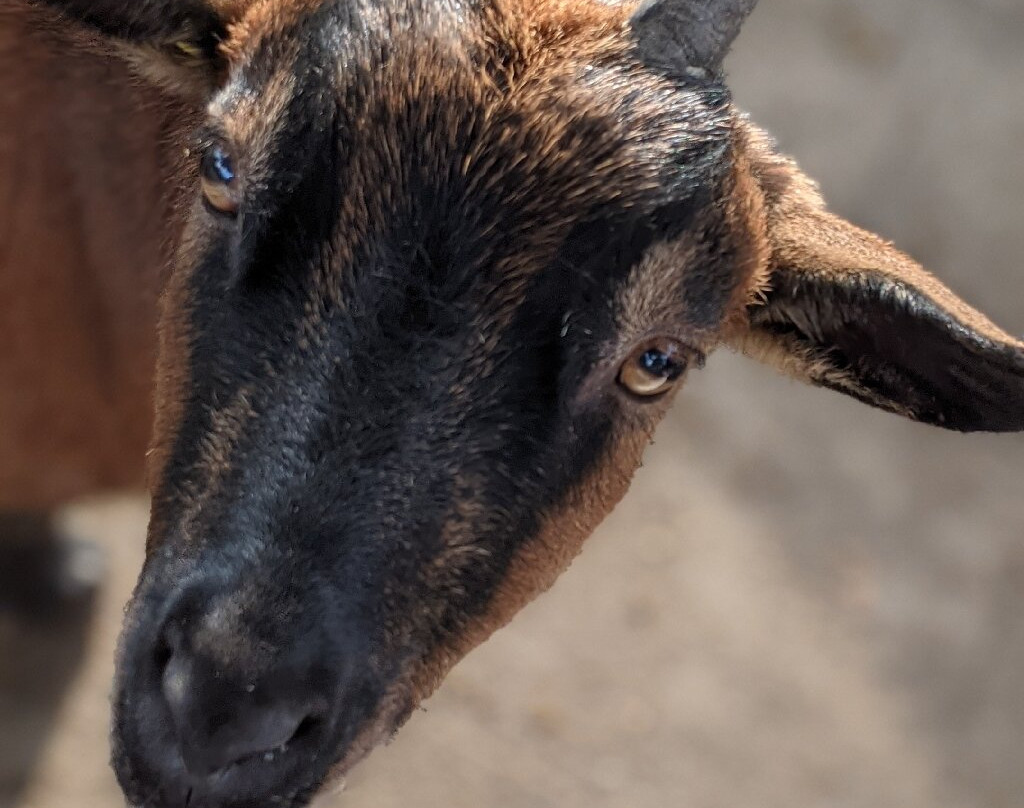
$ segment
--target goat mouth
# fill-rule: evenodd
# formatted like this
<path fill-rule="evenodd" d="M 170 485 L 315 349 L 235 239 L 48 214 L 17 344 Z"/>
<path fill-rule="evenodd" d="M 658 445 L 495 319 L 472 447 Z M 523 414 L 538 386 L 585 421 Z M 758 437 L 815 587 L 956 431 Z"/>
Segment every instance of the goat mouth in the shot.
<path fill-rule="evenodd" d="M 333 787 L 377 746 L 390 739 L 413 711 L 417 672 L 425 652 L 419 647 L 398 651 L 386 663 L 378 656 L 353 655 L 324 686 L 323 698 L 297 726 L 285 742 L 268 750 L 248 752 L 217 771 L 189 770 L 173 709 L 161 681 L 170 657 L 155 628 L 167 622 L 159 576 L 152 572 L 148 581 L 141 584 L 130 604 L 118 651 L 113 703 L 113 765 L 129 805 L 139 808 L 303 808 L 318 794 Z M 267 683 L 267 696 L 272 699 L 274 686 Z"/>
<path fill-rule="evenodd" d="M 163 713 L 162 705 L 146 697 L 121 692 L 116 696 L 114 733 L 115 745 L 114 765 L 130 806 L 137 808 L 304 808 L 320 793 L 336 789 L 345 775 L 377 746 L 390 739 L 413 710 L 407 699 L 396 698 L 393 686 L 364 699 L 341 699 L 329 713 L 312 716 L 302 722 L 287 742 L 272 750 L 249 754 L 205 777 L 192 776 L 178 752 L 163 760 L 163 765 L 154 767 L 143 750 L 166 750 L 174 741 L 169 716 Z"/>
<path fill-rule="evenodd" d="M 393 721 L 390 713 L 366 723 L 351 733 L 352 738 L 338 746 L 342 751 L 341 760 L 327 771 L 311 779 L 303 780 L 303 785 L 271 790 L 260 796 L 253 796 L 251 786 L 266 761 L 263 754 L 250 755 L 234 763 L 199 783 L 184 779 L 176 786 L 164 783 L 150 784 L 139 781 L 125 784 L 130 808 L 305 808 L 318 795 L 342 791 L 347 774 L 377 746 L 393 737 L 401 721 Z M 278 754 L 283 756 L 294 755 L 294 767 L 301 772 L 303 767 L 318 768 L 314 760 L 291 740 Z M 139 800 L 138 795 L 151 789 L 155 796 Z"/>
<path fill-rule="evenodd" d="M 179 760 L 163 773 L 135 770 L 135 762 L 123 759 L 114 763 L 122 776 L 122 784 L 131 805 L 137 808 L 301 808 L 307 805 L 318 792 L 325 775 L 324 766 L 317 761 L 326 754 L 319 747 L 319 732 L 310 728 L 308 735 L 294 738 L 276 750 L 249 755 L 205 777 L 192 777 Z M 275 770 L 268 774 L 267 765 L 275 765 Z"/>

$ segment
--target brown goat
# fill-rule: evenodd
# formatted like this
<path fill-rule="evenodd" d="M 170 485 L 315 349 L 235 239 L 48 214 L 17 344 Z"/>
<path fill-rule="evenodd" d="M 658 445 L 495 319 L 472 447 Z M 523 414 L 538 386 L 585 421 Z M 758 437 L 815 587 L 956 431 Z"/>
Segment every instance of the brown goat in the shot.
<path fill-rule="evenodd" d="M 114 767 L 131 802 L 144 808 L 298 806 L 395 731 L 457 661 L 553 582 L 625 491 L 654 429 L 689 369 L 725 344 L 802 379 L 912 419 L 960 430 L 1024 430 L 1024 343 L 1005 333 L 892 246 L 829 213 L 811 182 L 734 108 L 720 64 L 755 0 L 657 0 L 638 5 L 551 1 L 357 0 L 21 0 L 0 10 L 0 121 L 0 269 L 0 313 L 11 326 L 0 361 L 0 508 L 39 512 L 80 494 L 136 483 L 146 454 L 153 506 L 146 563 L 125 624 L 114 701 Z"/>

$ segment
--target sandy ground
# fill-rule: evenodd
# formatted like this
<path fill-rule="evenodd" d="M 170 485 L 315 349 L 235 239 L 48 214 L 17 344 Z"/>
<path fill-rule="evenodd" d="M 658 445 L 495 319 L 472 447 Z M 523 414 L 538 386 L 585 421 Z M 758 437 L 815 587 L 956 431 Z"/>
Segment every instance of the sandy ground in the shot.
<path fill-rule="evenodd" d="M 343 794 L 324 797 L 321 808 L 546 808 L 776 806 L 943 808 L 1024 806 L 1024 437 L 959 437 L 900 421 L 829 393 L 802 388 L 734 356 L 718 356 L 696 377 L 662 428 L 631 493 L 558 586 L 454 670 L 444 688 L 390 745 L 356 771 Z M 730 62 L 737 96 L 821 182 L 837 210 L 895 240 L 1009 328 L 1024 331 L 1024 12 L 1018 0 L 763 0 Z M 106 765 L 107 698 L 113 637 L 141 558 L 145 503 L 127 498 L 71 511 L 67 528 L 106 547 L 108 570 L 82 654 L 65 644 L 36 666 L 30 640 L 0 633 L 10 669 L 27 666 L 32 676 L 0 673 L 0 686 L 29 688 L 55 666 L 72 676 L 62 700 L 0 733 L 0 770 L 23 757 L 34 759 L 17 798 L 0 790 L 1 808 L 97 808 L 123 805 Z"/>

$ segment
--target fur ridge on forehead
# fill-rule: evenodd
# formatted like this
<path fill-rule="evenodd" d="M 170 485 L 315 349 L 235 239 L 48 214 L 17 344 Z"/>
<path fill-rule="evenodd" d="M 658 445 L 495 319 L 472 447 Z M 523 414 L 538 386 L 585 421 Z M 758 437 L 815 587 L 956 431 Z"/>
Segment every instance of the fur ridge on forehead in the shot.
<path fill-rule="evenodd" d="M 389 215 L 389 209 L 366 196 L 385 192 L 390 201 L 406 199 L 408 166 L 435 176 L 438 183 L 460 182 L 463 195 L 499 197 L 520 223 L 530 223 L 535 241 L 546 237 L 553 248 L 564 236 L 563 225 L 605 201 L 627 207 L 673 203 L 712 183 L 728 162 L 733 116 L 726 92 L 714 82 L 685 85 L 685 80 L 652 73 L 633 58 L 621 7 L 495 1 L 467 21 L 459 16 L 457 40 L 408 30 L 404 36 L 369 26 L 353 32 L 354 52 L 335 80 L 342 118 L 354 160 L 347 168 L 346 195 L 359 208 Z M 231 46 L 243 57 L 270 59 L 257 69 L 265 82 L 214 106 L 214 114 L 224 113 L 225 128 L 254 162 L 275 143 L 274 130 L 299 123 L 279 121 L 293 97 L 308 96 L 301 73 L 325 75 L 314 49 L 310 65 L 297 65 L 298 51 L 253 50 L 251 37 L 264 43 L 279 35 L 295 44 L 295 25 L 322 25 L 334 15 L 330 2 L 285 3 L 265 0 L 252 6 L 234 32 Z M 444 4 L 424 8 L 412 2 L 410 14 L 427 16 L 427 30 L 444 22 L 456 27 L 455 10 Z M 348 241 L 359 237 L 368 221 L 362 216 L 343 222 Z M 327 12 L 315 20 L 304 16 L 308 10 Z M 387 41 L 386 55 L 379 51 L 375 40 Z M 598 20 L 581 19 L 581 7 Z M 286 18 L 291 29 L 276 29 Z M 323 59 L 338 58 L 327 48 Z"/>
<path fill-rule="evenodd" d="M 535 59 L 564 57 L 563 48 L 582 56 L 623 49 L 631 3 L 611 4 L 573 0 L 490 0 L 482 3 L 452 4 L 443 2 L 432 3 L 421 0 L 402 0 L 407 15 L 383 14 L 379 6 L 369 3 L 352 4 L 357 13 L 373 18 L 391 30 L 398 19 L 441 17 L 450 14 L 456 17 L 460 27 L 466 22 L 467 11 L 479 21 L 475 31 L 479 37 L 497 46 L 513 46 L 520 50 L 520 55 Z M 220 49 L 229 62 L 236 62 L 251 43 L 283 33 L 300 24 L 303 18 L 328 6 L 339 5 L 336 0 L 215 0 L 215 7 L 225 20 L 229 20 L 228 36 Z"/>

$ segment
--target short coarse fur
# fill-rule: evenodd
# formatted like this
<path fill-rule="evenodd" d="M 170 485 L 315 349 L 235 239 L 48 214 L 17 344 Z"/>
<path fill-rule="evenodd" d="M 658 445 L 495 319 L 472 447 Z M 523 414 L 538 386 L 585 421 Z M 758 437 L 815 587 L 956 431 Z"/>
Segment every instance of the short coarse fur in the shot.
<path fill-rule="evenodd" d="M 105 46 L 163 88 L 167 119 L 149 137 L 175 145 L 146 199 L 185 198 L 168 231 L 178 248 L 162 296 L 149 484 L 153 499 L 147 562 L 126 621 L 115 698 L 115 767 L 130 799 L 146 808 L 300 805 L 333 772 L 342 773 L 394 731 L 458 660 L 553 582 L 623 493 L 678 383 L 649 398 L 619 383 L 620 368 L 667 344 L 693 367 L 720 344 L 732 345 L 797 376 L 913 418 L 961 429 L 1024 428 L 1024 348 L 892 247 L 827 213 L 812 183 L 734 108 L 718 66 L 751 1 L 631 7 L 578 2 L 274 0 L 166 4 L 48 0 L 62 15 L 29 9 L 10 18 L 19 26 L 56 32 L 52 41 L 90 55 Z M 240 203 L 228 216 L 193 192 L 196 157 L 215 148 L 230 158 Z M 48 491 L 55 498 L 108 479 L 99 477 Z M 133 249 L 158 257 L 153 241 L 136 240 Z M 124 404 L 142 406 L 144 385 Z"/>

